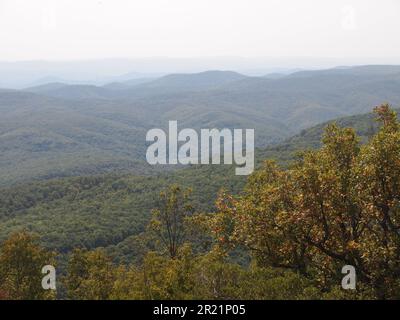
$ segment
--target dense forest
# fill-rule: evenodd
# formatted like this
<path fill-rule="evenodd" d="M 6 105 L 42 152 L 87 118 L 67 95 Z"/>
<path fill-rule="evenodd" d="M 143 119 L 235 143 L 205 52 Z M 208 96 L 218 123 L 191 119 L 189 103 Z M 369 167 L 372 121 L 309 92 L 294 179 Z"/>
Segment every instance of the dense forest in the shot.
<path fill-rule="evenodd" d="M 79 84 L 51 83 L 19 90 L 0 89 L 0 187 L 51 179 L 112 173 L 142 175 L 163 172 L 165 167 L 149 166 L 146 161 L 146 132 L 153 128 L 167 128 L 169 120 L 177 120 L 179 128 L 192 128 L 196 130 L 204 128 L 255 128 L 255 146 L 261 148 L 282 142 L 305 129 L 333 119 L 369 112 L 371 107 L 388 100 L 396 107 L 400 107 L 400 67 L 387 65 L 366 66 L 297 72 L 276 78 L 247 76 L 227 71 L 209 71 L 191 74 L 172 74 L 143 83 L 130 82 L 101 86 Z"/>
<path fill-rule="evenodd" d="M 104 175 L 58 179 L 5 188 L 0 195 L 1 246 L 0 251 L 0 298 L 7 299 L 391 299 L 400 298 L 400 232 L 400 126 L 395 112 L 387 104 L 374 109 L 379 125 L 372 124 L 370 115 L 346 119 L 304 131 L 280 145 L 258 151 L 259 167 L 247 181 L 234 175 L 229 167 L 199 166 L 177 171 L 172 175 L 132 176 Z M 46 291 L 41 288 L 42 266 L 49 264 L 57 267 L 57 291 Z M 342 269 L 345 265 L 354 266 L 357 274 L 356 290 L 341 289 Z M 318 141 L 323 129 L 322 141 Z"/>
<path fill-rule="evenodd" d="M 42 244 L 51 249 L 55 249 L 61 253 L 66 253 L 78 245 L 90 249 L 105 247 L 119 261 L 130 259 L 135 255 L 131 248 L 132 238 L 144 230 L 149 218 L 149 214 L 160 191 L 173 184 L 193 189 L 192 198 L 198 211 L 214 212 L 218 191 L 222 188 L 234 194 L 240 193 L 246 182 L 244 177 L 236 176 L 231 166 L 218 165 L 204 166 L 199 165 L 154 175 L 136 175 L 120 173 L 118 174 L 60 178 L 28 183 L 0 189 L 0 240 L 4 240 L 15 231 L 24 229 L 41 235 Z M 329 123 L 325 123 L 308 129 L 278 145 L 256 150 L 256 160 L 259 168 L 265 159 L 274 159 L 280 164 L 287 167 L 295 158 L 297 151 L 318 148 L 322 145 L 320 140 L 324 129 Z M 367 141 L 376 131 L 378 127 L 371 114 L 367 114 L 337 119 L 337 124 L 344 127 L 348 126 L 354 128 L 363 141 Z"/>

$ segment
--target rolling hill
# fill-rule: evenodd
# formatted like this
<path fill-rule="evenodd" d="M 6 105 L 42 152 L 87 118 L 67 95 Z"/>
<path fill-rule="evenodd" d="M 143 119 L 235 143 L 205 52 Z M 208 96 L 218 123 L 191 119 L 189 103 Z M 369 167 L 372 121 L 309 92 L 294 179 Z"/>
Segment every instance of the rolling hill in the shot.
<path fill-rule="evenodd" d="M 169 120 L 177 120 L 179 128 L 254 128 L 256 133 L 256 146 L 261 148 L 278 143 L 308 127 L 336 118 L 370 111 L 373 106 L 388 101 L 395 107 L 400 106 L 400 66 L 361 66 L 314 71 L 302 71 L 276 78 L 248 77 L 230 71 L 212 71 L 194 74 L 176 74 L 125 87 L 103 87 L 87 85 L 65 85 L 61 83 L 52 83 L 31 88 L 25 91 L 9 90 L 0 90 L 0 185 L 6 186 L 12 184 L 61 177 L 108 173 L 157 173 L 145 163 L 146 133 L 151 128 L 166 128 Z"/>
<path fill-rule="evenodd" d="M 230 166 L 214 166 L 192 166 L 172 172 L 148 176 L 124 174 L 97 175 L 65 178 L 36 182 L 0 189 L 0 239 L 3 239 L 13 231 L 24 228 L 41 234 L 45 245 L 64 253 L 75 247 L 83 246 L 88 248 L 105 247 L 118 259 L 123 260 L 135 252 L 132 246 L 132 239 L 144 230 L 158 192 L 169 185 L 176 183 L 193 189 L 193 201 L 199 211 L 212 211 L 217 192 L 222 188 L 234 193 L 240 192 L 246 181 L 246 177 L 234 175 L 234 168 Z M 298 150 L 318 147 L 325 123 L 306 130 L 279 145 L 257 150 L 257 163 L 260 164 L 265 158 L 272 158 L 286 165 Z M 378 127 L 371 114 L 366 114 L 338 119 L 337 123 L 342 126 L 353 126 L 365 141 Z"/>
<path fill-rule="evenodd" d="M 177 91 L 192 90 L 206 90 L 215 88 L 219 86 L 224 85 L 231 83 L 235 81 L 242 80 L 247 78 L 247 76 L 240 74 L 236 72 L 228 71 L 206 71 L 201 73 L 191 74 L 173 74 L 167 75 L 151 82 L 149 82 L 141 86 L 143 88 L 162 88 L 162 87 Z"/>
<path fill-rule="evenodd" d="M 59 83 L 51 83 L 42 85 L 28 88 L 25 89 L 25 91 L 41 94 L 48 96 L 57 98 L 73 100 L 88 99 L 110 99 L 117 96 L 113 94 L 113 91 L 105 87 L 101 87 L 93 85 L 75 85 Z"/>

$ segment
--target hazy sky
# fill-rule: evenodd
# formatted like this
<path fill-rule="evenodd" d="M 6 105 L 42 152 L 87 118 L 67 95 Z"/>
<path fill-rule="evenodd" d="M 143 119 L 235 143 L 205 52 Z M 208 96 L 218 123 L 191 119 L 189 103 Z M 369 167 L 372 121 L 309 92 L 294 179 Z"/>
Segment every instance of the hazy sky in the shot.
<path fill-rule="evenodd" d="M 137 58 L 142 57 L 194 57 L 227 56 L 258 57 L 299 57 L 382 58 L 382 63 L 391 62 L 394 57 L 400 57 L 400 1 L 396 0 L 232 0 L 29 0 L 0 0 L 0 60 L 22 60 L 45 59 L 60 60 L 117 57 Z"/>

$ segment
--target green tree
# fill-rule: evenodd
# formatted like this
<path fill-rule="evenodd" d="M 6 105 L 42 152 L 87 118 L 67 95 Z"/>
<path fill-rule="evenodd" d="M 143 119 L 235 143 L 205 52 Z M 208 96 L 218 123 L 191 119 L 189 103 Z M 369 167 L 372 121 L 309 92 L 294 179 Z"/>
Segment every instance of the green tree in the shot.
<path fill-rule="evenodd" d="M 172 259 L 176 258 L 180 248 L 184 243 L 187 235 L 186 222 L 188 217 L 192 216 L 194 210 L 190 200 L 191 189 L 183 190 L 180 186 L 174 185 L 165 191 L 160 193 L 160 197 L 157 203 L 157 207 L 152 212 L 152 218 L 148 227 L 148 231 L 155 236 L 161 243 L 164 250 L 168 252 L 169 257 Z"/>
<path fill-rule="evenodd" d="M 377 134 L 365 145 L 360 146 L 358 138 L 352 129 L 346 128 L 342 129 L 335 125 L 328 126 L 323 137 L 323 146 L 320 150 L 303 152 L 295 164 L 287 170 L 281 168 L 272 162 L 268 162 L 250 178 L 244 194 L 238 197 L 221 194 L 217 202 L 218 212 L 210 221 L 211 229 L 223 247 L 244 246 L 251 250 L 259 266 L 290 269 L 317 280 L 318 286 L 324 290 L 329 290 L 338 286 L 342 277 L 341 270 L 342 266 L 350 264 L 356 268 L 359 283 L 358 290 L 359 296 L 369 295 L 372 291 L 375 297 L 383 299 L 400 297 L 399 283 L 400 257 L 400 129 L 396 114 L 386 104 L 374 109 L 382 126 Z"/>
<path fill-rule="evenodd" d="M 362 253 L 364 268 L 368 274 L 369 280 L 376 291 L 378 298 L 400 298 L 400 173 L 400 126 L 395 112 L 390 109 L 389 105 L 386 104 L 375 108 L 375 112 L 383 126 L 379 132 L 374 136 L 370 143 L 363 147 L 355 167 L 355 177 L 356 175 L 355 191 L 358 195 L 357 204 L 362 210 L 365 222 L 362 240 L 358 244 L 358 250 Z"/>
<path fill-rule="evenodd" d="M 0 248 L 0 295 L 2 299 L 23 300 L 35 300 L 54 299 L 56 294 L 54 290 L 45 290 L 42 286 L 42 280 L 45 275 L 42 272 L 42 268 L 47 265 L 55 265 L 54 258 L 54 253 L 50 252 L 43 248 L 38 243 L 39 238 L 24 231 L 12 234 L 9 239 L 4 242 Z"/>
<path fill-rule="evenodd" d="M 111 259 L 101 250 L 87 251 L 80 249 L 75 249 L 70 256 L 67 269 L 67 275 L 64 280 L 67 291 L 67 295 L 69 299 L 78 300 L 105 300 L 110 298 L 113 288 L 117 273 L 116 267 L 112 263 Z"/>

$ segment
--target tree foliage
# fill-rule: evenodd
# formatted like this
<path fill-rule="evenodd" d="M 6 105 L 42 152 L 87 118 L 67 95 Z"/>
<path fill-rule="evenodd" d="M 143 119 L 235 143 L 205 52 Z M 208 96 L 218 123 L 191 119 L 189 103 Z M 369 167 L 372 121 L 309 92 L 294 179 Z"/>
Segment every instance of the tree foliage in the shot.
<path fill-rule="evenodd" d="M 281 168 L 273 162 L 266 162 L 264 167 L 253 175 L 250 179 L 243 196 L 237 197 L 221 194 L 218 201 L 218 214 L 214 217 L 211 225 L 216 236 L 222 246 L 244 245 L 251 250 L 259 266 L 286 268 L 317 279 L 320 288 L 327 290 L 340 283 L 342 265 L 354 265 L 362 288 L 372 290 L 376 298 L 400 298 L 399 284 L 400 258 L 400 187 L 400 131 L 396 115 L 387 104 L 374 109 L 382 125 L 380 130 L 366 145 L 360 145 L 354 131 L 348 128 L 342 129 L 335 125 L 331 125 L 326 128 L 323 140 L 323 146 L 320 150 L 304 152 L 295 164 L 287 170 Z"/>
<path fill-rule="evenodd" d="M 38 245 L 38 237 L 24 232 L 12 234 L 9 239 L 3 243 L 0 249 L 0 299 L 25 300 L 35 300 L 52 299 L 56 297 L 54 291 L 48 290 L 44 290 L 42 286 L 42 280 L 44 276 L 42 273 L 42 268 L 47 265 L 54 265 L 54 253 L 48 251 Z"/>
<path fill-rule="evenodd" d="M 190 197 L 191 189 L 183 190 L 180 186 L 174 185 L 167 190 L 160 193 L 157 208 L 152 211 L 152 218 L 149 224 L 148 230 L 156 236 L 161 241 L 162 245 L 172 259 L 176 257 L 180 248 L 183 244 L 187 235 L 186 226 L 186 219 L 192 216 L 194 209 L 190 202 L 189 195 Z"/>

